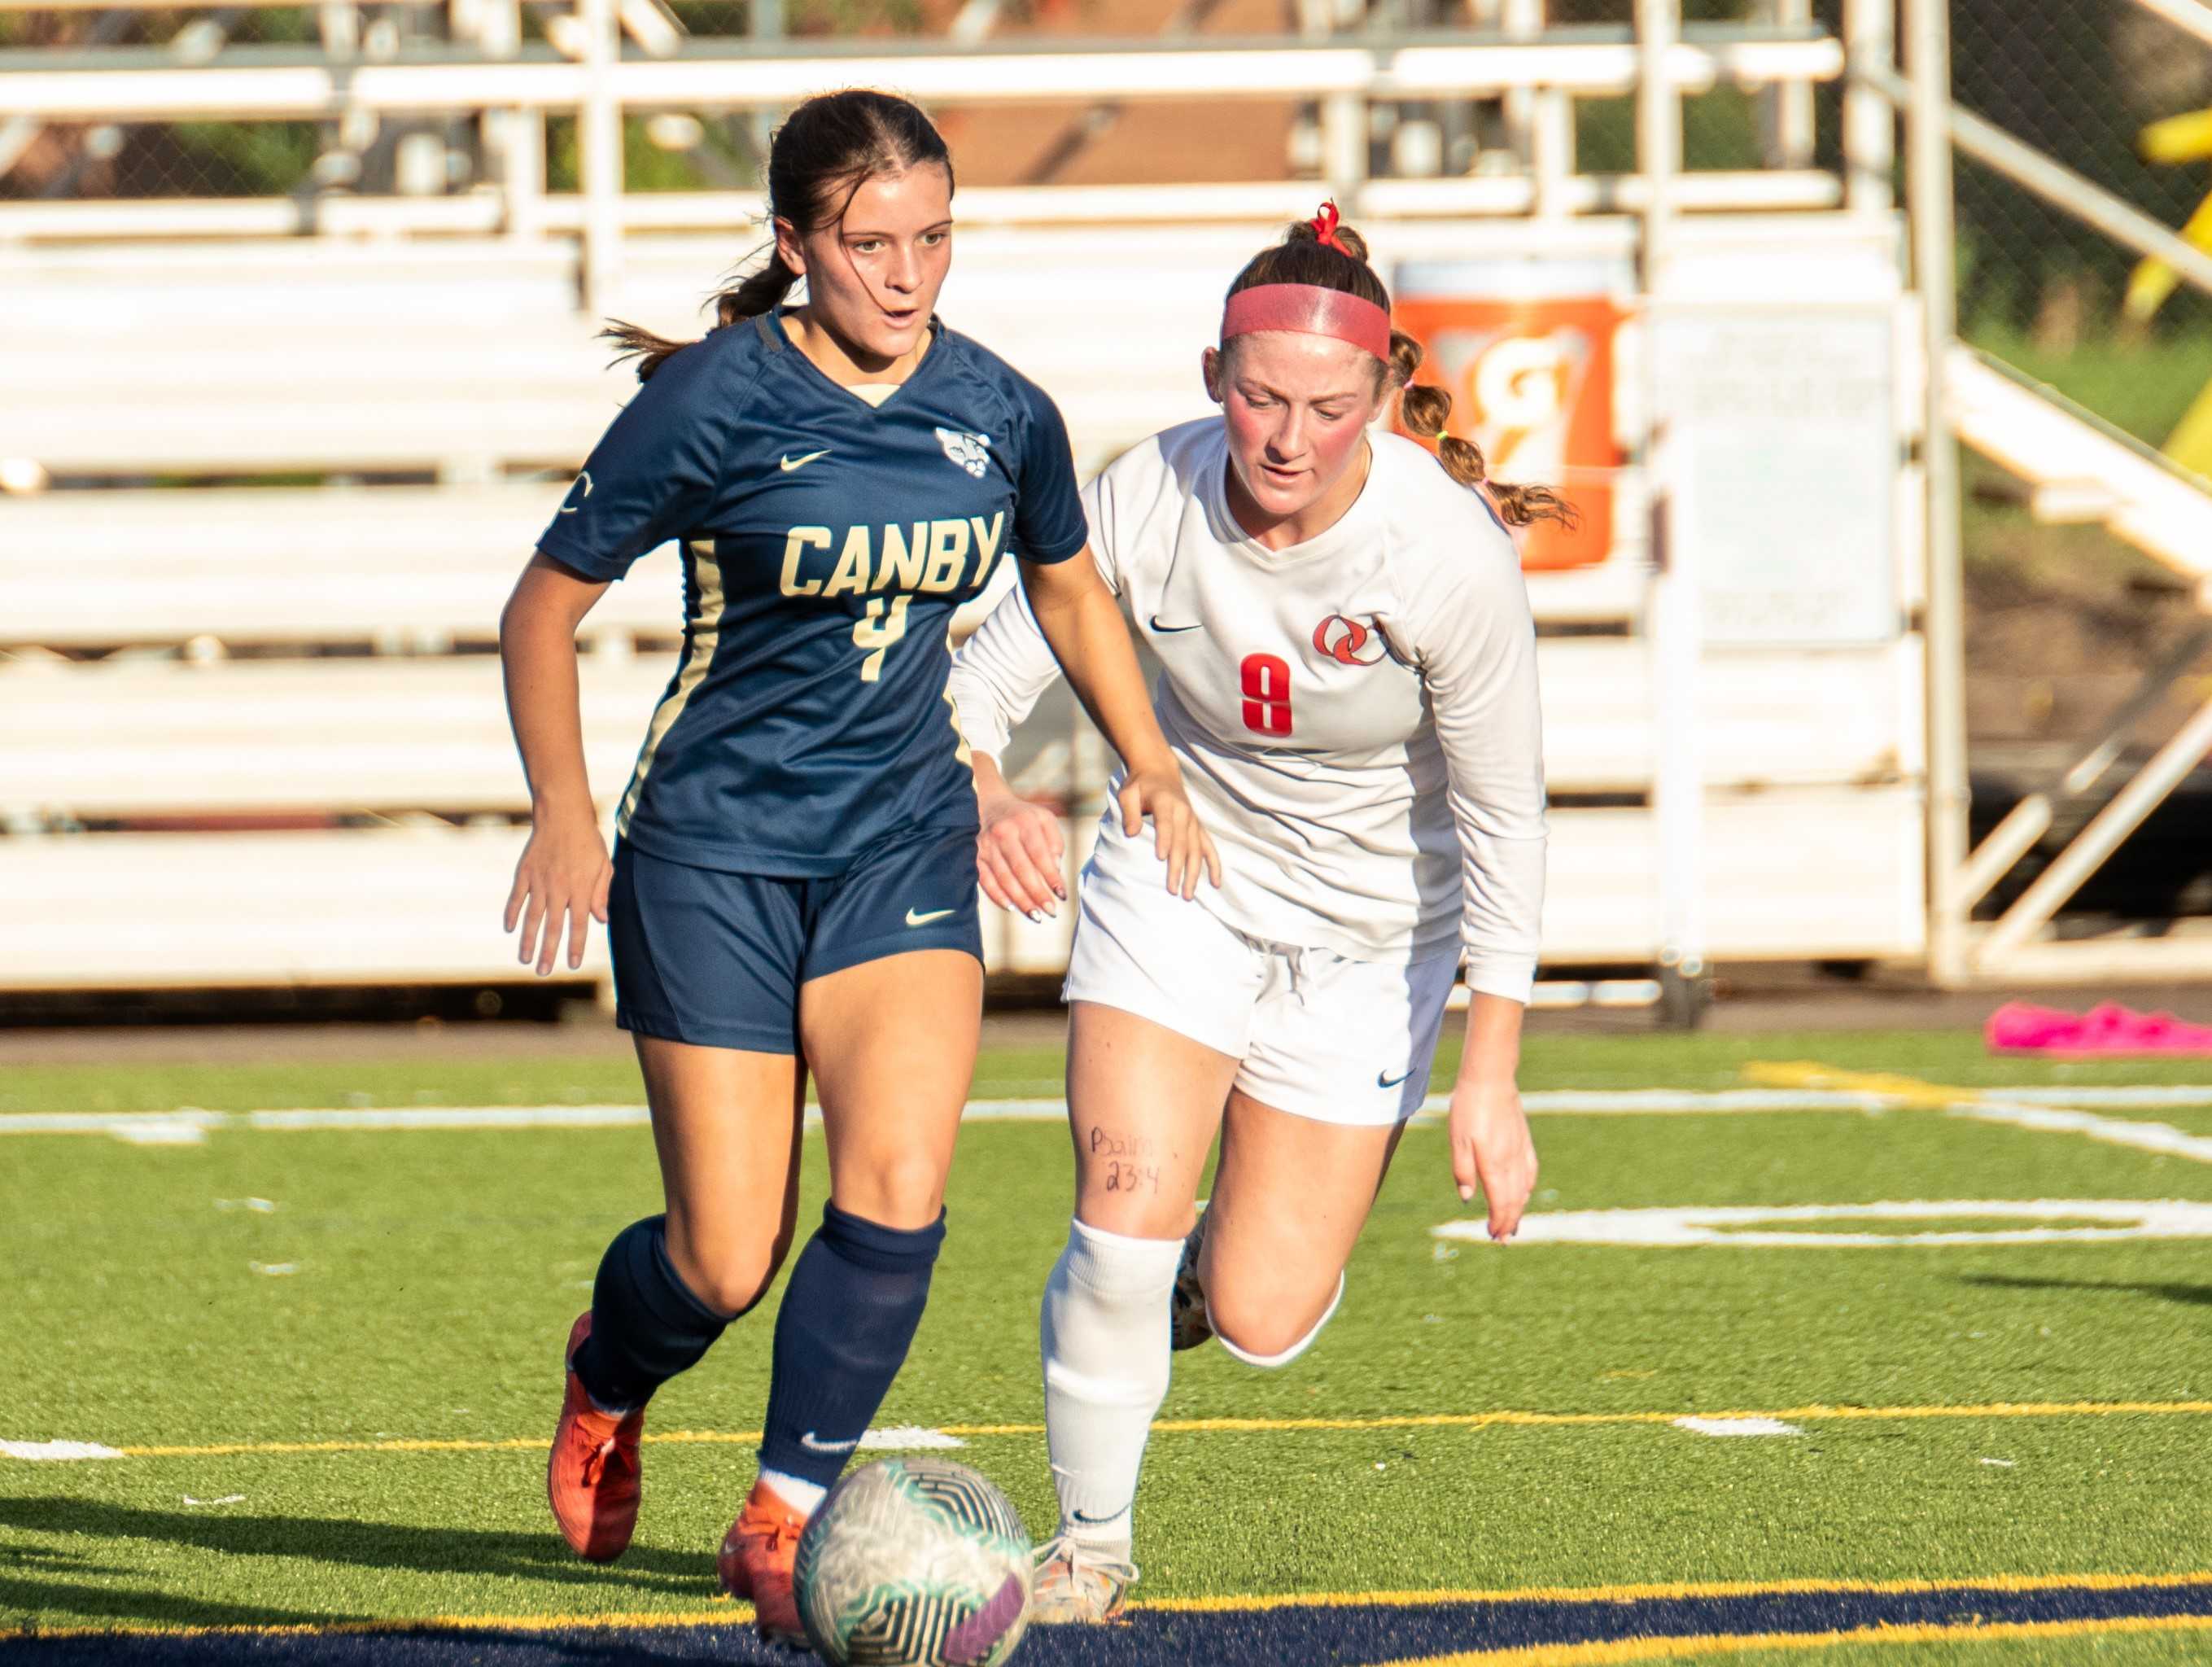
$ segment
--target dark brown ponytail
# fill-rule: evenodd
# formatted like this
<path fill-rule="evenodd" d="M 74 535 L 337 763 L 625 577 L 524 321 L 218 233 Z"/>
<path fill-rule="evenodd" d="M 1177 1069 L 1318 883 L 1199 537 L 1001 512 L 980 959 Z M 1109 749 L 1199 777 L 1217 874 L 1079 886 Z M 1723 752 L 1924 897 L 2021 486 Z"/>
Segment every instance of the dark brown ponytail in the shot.
<path fill-rule="evenodd" d="M 1421 345 L 1407 332 L 1393 330 L 1389 363 L 1378 368 L 1378 385 L 1403 390 L 1400 409 L 1405 429 L 1418 436 L 1438 439 L 1438 459 L 1449 477 L 1462 485 L 1486 492 L 1507 525 L 1522 527 L 1547 519 L 1573 526 L 1578 519 L 1571 505 L 1550 488 L 1507 485 L 1490 479 L 1482 451 L 1474 441 L 1443 433 L 1453 400 L 1447 389 L 1413 381 L 1424 357 Z M 1356 295 L 1389 310 L 1389 292 L 1369 263 L 1368 246 L 1355 229 L 1335 224 L 1326 243 L 1314 222 L 1292 222 L 1282 241 L 1255 256 L 1229 288 L 1229 295 L 1265 284 L 1293 283 L 1329 288 Z"/>
<path fill-rule="evenodd" d="M 930 163 L 944 167 L 951 182 L 952 162 L 944 140 L 918 106 L 894 95 L 862 88 L 811 97 L 796 107 L 772 137 L 768 170 L 769 216 L 788 221 L 801 234 L 840 220 L 859 187 L 870 178 Z M 712 299 L 718 328 L 772 311 L 799 279 L 771 244 L 767 262 Z M 600 337 L 616 344 L 617 360 L 635 356 L 640 382 L 647 380 L 670 356 L 695 343 L 671 341 L 638 325 L 612 319 Z"/>
<path fill-rule="evenodd" d="M 1393 329 L 1389 380 L 1401 390 L 1401 415 L 1406 430 L 1418 436 L 1437 439 L 1439 460 L 1451 478 L 1464 486 L 1486 491 L 1507 525 L 1518 527 L 1549 519 L 1571 528 L 1579 523 L 1576 511 L 1556 492 L 1547 487 L 1510 485 L 1489 479 L 1485 456 L 1474 441 L 1444 432 L 1453 402 L 1450 392 L 1433 383 L 1417 383 L 1414 379 L 1425 358 L 1422 345 L 1408 333 Z"/>

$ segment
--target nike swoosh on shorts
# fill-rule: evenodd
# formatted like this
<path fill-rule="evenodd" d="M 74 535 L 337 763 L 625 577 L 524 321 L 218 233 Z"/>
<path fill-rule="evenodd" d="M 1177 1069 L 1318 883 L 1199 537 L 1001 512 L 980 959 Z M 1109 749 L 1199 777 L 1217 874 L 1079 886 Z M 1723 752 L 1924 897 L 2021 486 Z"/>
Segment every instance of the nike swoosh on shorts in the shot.
<path fill-rule="evenodd" d="M 1411 1074 L 1410 1068 L 1395 1078 L 1388 1078 L 1382 1073 L 1378 1072 L 1376 1081 L 1378 1087 L 1387 1089 L 1396 1086 L 1403 1083 Z"/>
<path fill-rule="evenodd" d="M 1156 614 L 1151 618 L 1150 625 L 1154 631 L 1164 634 L 1170 634 L 1199 629 L 1202 621 L 1186 625 L 1167 625 L 1161 624 Z"/>
<path fill-rule="evenodd" d="M 910 908 L 906 913 L 905 922 L 909 928 L 919 927 L 951 916 L 957 911 L 953 909 L 947 908 L 925 913 L 917 911 Z"/>
<path fill-rule="evenodd" d="M 781 470 L 784 472 L 793 472 L 818 459 L 830 454 L 829 451 L 822 450 L 794 459 L 787 454 L 780 459 Z"/>

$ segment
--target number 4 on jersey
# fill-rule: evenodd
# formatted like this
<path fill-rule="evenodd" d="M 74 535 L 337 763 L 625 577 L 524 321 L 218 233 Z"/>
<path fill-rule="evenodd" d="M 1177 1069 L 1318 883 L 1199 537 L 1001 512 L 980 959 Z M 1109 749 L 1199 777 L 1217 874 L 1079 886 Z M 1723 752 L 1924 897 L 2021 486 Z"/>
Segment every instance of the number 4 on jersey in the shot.
<path fill-rule="evenodd" d="M 869 600 L 866 617 L 855 622 L 852 636 L 856 646 L 868 651 L 862 662 L 860 673 L 862 681 L 878 681 L 887 648 L 902 640 L 907 632 L 909 595 L 901 594 L 890 599 L 889 616 L 885 618 L 885 600 L 880 597 Z"/>
<path fill-rule="evenodd" d="M 1292 727 L 1289 667 L 1284 660 L 1273 654 L 1255 654 L 1247 656 L 1241 664 L 1242 712 L 1246 727 L 1261 734 L 1278 737 L 1290 735 Z"/>

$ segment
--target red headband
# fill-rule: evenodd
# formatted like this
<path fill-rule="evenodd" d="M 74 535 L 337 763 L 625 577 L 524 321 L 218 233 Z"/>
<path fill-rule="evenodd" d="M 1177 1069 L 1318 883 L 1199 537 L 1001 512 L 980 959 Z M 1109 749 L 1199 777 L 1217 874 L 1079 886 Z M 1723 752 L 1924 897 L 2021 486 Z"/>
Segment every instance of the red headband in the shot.
<path fill-rule="evenodd" d="M 1219 335 L 1223 344 L 1241 335 L 1269 331 L 1284 331 L 1326 336 L 1352 344 L 1387 363 L 1390 352 L 1391 325 L 1386 309 L 1350 293 L 1320 286 L 1282 283 L 1255 286 L 1229 296 Z"/>
<path fill-rule="evenodd" d="M 1387 310 L 1355 295 L 1326 287 L 1283 283 L 1254 287 L 1229 297 L 1219 338 L 1224 344 L 1237 336 L 1267 331 L 1285 331 L 1321 335 L 1346 341 L 1388 363 L 1390 353 L 1391 328 Z M 1310 222 L 1319 243 L 1358 260 L 1337 235 L 1341 216 L 1334 200 L 1327 200 Z"/>

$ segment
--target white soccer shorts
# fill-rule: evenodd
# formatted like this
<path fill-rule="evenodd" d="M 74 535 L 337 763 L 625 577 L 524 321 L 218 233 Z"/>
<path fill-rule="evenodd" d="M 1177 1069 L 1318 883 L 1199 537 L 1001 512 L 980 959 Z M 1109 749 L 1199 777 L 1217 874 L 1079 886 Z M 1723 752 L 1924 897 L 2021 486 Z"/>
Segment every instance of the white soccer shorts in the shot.
<path fill-rule="evenodd" d="M 1282 946 L 1250 938 L 1166 889 L 1164 877 L 1149 884 L 1118 879 L 1093 864 L 1082 875 L 1078 922 L 1063 996 L 1132 1013 L 1242 1062 L 1234 1086 L 1253 1099 L 1294 1115 L 1342 1124 L 1387 1127 L 1413 1115 L 1427 1098 L 1431 1069 L 1459 958 L 1456 946 L 1408 963 L 1354 960 L 1323 948 Z"/>

